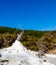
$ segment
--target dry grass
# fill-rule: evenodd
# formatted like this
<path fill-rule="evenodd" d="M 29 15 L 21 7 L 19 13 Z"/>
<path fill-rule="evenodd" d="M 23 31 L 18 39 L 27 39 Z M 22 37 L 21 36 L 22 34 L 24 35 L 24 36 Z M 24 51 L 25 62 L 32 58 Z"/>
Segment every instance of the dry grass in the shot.
<path fill-rule="evenodd" d="M 56 49 L 52 49 L 54 50 L 50 50 L 48 53 L 52 54 L 56 54 Z"/>

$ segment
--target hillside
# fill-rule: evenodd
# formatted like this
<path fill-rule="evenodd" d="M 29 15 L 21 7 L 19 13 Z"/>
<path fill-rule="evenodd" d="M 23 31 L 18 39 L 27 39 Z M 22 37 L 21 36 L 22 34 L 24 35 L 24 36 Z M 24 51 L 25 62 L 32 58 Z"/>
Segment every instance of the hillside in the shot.
<path fill-rule="evenodd" d="M 24 33 L 22 38 L 21 41 L 26 48 L 29 49 L 37 51 L 40 49 L 44 49 L 45 54 L 47 52 L 48 52 L 53 49 L 56 49 L 56 31 L 43 31 L 29 30 L 24 30 Z M 22 31 L 19 29 L 6 27 L 0 27 L 0 48 L 8 47 L 12 45 L 12 44 L 15 40 L 17 37 L 17 33 L 20 33 Z"/>
<path fill-rule="evenodd" d="M 22 34 L 22 31 L 21 33 L 17 35 L 17 39 L 15 41 L 12 45 L 13 46 L 11 46 L 7 48 L 1 49 L 0 52 L 0 65 L 56 65 L 56 55 L 54 54 L 43 54 L 42 51 L 40 53 L 39 51 L 37 52 L 29 50 L 27 50 L 27 48 L 18 40 L 21 38 Z"/>

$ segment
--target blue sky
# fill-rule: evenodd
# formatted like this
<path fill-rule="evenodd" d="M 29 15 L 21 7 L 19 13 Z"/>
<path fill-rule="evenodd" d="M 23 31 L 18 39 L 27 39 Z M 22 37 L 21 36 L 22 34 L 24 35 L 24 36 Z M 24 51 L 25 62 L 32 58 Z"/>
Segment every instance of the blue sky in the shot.
<path fill-rule="evenodd" d="M 56 0 L 0 0 L 0 26 L 5 26 L 10 27 L 23 29 L 32 30 L 55 30 L 56 28 Z"/>

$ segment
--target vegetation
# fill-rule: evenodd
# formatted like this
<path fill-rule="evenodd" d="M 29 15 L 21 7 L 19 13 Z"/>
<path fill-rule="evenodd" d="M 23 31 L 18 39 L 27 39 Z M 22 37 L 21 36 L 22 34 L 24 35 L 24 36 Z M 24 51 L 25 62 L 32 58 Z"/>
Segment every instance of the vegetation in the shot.
<path fill-rule="evenodd" d="M 29 49 L 33 50 L 38 51 L 38 50 L 43 48 L 44 50 L 44 52 L 48 52 L 50 50 L 54 48 L 56 48 L 56 31 L 43 31 L 29 30 L 24 30 L 24 34 L 21 40 L 21 41 L 26 48 Z M 12 44 L 15 40 L 17 37 L 17 33 L 20 33 L 22 31 L 20 29 L 12 28 L 4 27 L 0 27 L 0 48 L 8 47 L 12 45 Z"/>

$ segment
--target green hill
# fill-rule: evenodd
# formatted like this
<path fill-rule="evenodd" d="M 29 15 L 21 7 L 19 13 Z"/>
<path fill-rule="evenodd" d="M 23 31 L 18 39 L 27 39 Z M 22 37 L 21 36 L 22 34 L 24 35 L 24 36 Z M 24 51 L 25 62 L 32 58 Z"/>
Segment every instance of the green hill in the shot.
<path fill-rule="evenodd" d="M 29 49 L 37 51 L 41 48 L 45 49 L 44 50 L 44 52 L 48 52 L 50 50 L 56 48 L 56 31 L 44 31 L 30 30 L 24 30 L 24 33 L 22 38 L 21 41 L 26 48 Z M 15 40 L 17 37 L 17 33 L 20 33 L 22 31 L 19 29 L 6 27 L 0 27 L 0 48 L 8 47 L 12 45 L 12 44 Z"/>

